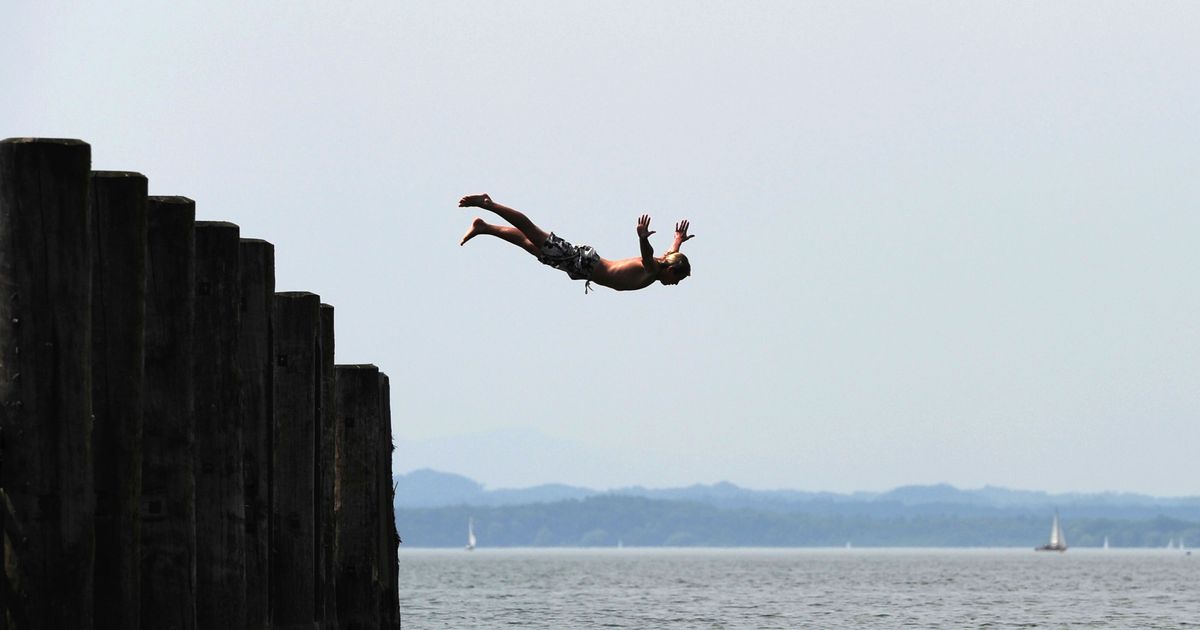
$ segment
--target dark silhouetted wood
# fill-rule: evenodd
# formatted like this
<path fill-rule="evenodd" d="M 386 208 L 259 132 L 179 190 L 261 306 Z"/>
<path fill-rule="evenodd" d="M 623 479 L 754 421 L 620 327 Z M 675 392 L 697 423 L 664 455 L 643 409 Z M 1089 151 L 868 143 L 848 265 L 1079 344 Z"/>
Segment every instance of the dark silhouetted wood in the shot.
<path fill-rule="evenodd" d="M 338 617 L 342 630 L 377 630 L 381 623 L 378 585 L 379 547 L 377 540 L 379 530 L 378 441 L 381 419 L 379 373 L 375 365 L 337 365 L 336 369 L 336 397 L 337 421 L 342 433 L 339 444 L 338 469 L 339 494 L 337 564 Z"/>
<path fill-rule="evenodd" d="M 0 435 L 4 439 L 0 485 L 6 489 L 25 535 L 11 551 L 25 576 L 29 599 L 23 602 L 29 619 L 48 628 L 92 628 L 92 554 L 94 550 L 95 499 L 91 455 L 91 246 L 89 194 L 91 147 L 80 140 L 13 138 L 0 142 Z"/>
<path fill-rule="evenodd" d="M 302 291 L 275 294 L 272 323 L 274 365 L 274 430 L 272 506 L 271 605 L 273 626 L 285 630 L 315 627 L 314 599 L 316 590 L 314 549 L 318 542 L 314 527 L 316 461 L 315 444 L 319 421 L 320 361 L 320 298 L 316 295 Z"/>
<path fill-rule="evenodd" d="M 145 293 L 146 217 L 147 179 L 141 174 L 127 172 L 93 172 L 91 201 L 93 233 L 92 314 L 93 452 L 96 494 L 94 620 L 96 630 L 137 630 L 140 626 L 140 519 L 142 451 L 142 403 Z"/>
<path fill-rule="evenodd" d="M 387 375 L 379 372 L 380 404 L 380 434 L 376 448 L 379 460 L 377 475 L 379 486 L 379 518 L 380 530 L 378 539 L 380 546 L 379 557 L 380 567 L 379 574 L 381 603 L 381 627 L 390 630 L 399 630 L 400 624 L 398 593 L 398 550 L 399 540 L 396 529 L 394 505 L 394 484 L 391 472 L 392 457 L 394 448 L 392 439 L 390 399 L 390 381 Z"/>
<path fill-rule="evenodd" d="M 269 623 L 270 474 L 273 422 L 271 398 L 272 394 L 271 317 L 275 284 L 274 247 L 270 242 L 253 239 L 240 239 L 241 310 L 238 358 L 238 385 L 243 432 L 243 465 L 245 508 L 246 629 L 251 630 L 267 630 Z"/>
<path fill-rule="evenodd" d="M 10 139 L 0 142 L 0 628 L 223 630 L 291 630 L 400 628 L 389 380 L 372 365 L 335 366 L 334 309 L 310 293 L 275 293 L 273 245 L 240 237 L 234 223 L 195 221 L 195 203 L 185 197 L 147 197 L 146 177 L 131 172 L 90 172 L 90 146 L 77 140 Z"/>
<path fill-rule="evenodd" d="M 149 197 L 147 209 L 148 239 L 146 266 L 146 298 L 142 514 L 142 629 L 191 630 L 196 627 L 196 540 L 195 517 L 193 347 L 193 312 L 195 293 L 194 201 L 183 197 Z"/>
<path fill-rule="evenodd" d="M 197 222 L 195 226 L 196 272 L 194 318 L 194 336 L 201 341 L 194 346 L 194 376 L 197 568 L 197 627 L 202 630 L 245 627 L 245 524 L 242 432 L 236 366 L 241 301 L 240 297 L 239 260 L 240 232 L 238 225 L 225 222 Z"/>
<path fill-rule="evenodd" d="M 5 560 L 18 563 L 27 581 L 28 600 L 10 603 L 22 606 L 28 620 L 45 628 L 92 629 L 94 517 L 93 466 L 91 456 L 91 235 L 89 225 L 90 146 L 78 140 L 10 139 L 0 142 L 0 434 L 3 438 L 0 484 L 7 493 L 25 534 Z"/>
<path fill-rule="evenodd" d="M 316 602 L 317 616 L 325 628 L 337 628 L 335 573 L 336 520 L 334 499 L 335 493 L 336 463 L 335 423 L 336 413 L 334 396 L 336 377 L 335 368 L 335 311 L 332 305 L 320 304 L 321 332 L 321 375 L 319 428 L 316 432 L 317 474 L 316 482 L 318 491 L 315 530 L 319 538 L 317 552 L 318 573 L 317 578 L 318 589 Z"/>

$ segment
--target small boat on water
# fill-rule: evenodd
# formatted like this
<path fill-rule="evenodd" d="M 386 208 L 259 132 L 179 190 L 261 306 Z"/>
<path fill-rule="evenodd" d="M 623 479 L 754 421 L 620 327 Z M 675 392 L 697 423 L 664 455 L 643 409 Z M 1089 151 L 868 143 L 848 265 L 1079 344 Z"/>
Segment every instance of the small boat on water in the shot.
<path fill-rule="evenodd" d="M 1107 550 L 1110 548 L 1109 544 L 1109 540 L 1107 536 L 1105 536 L 1103 542 L 1103 547 L 1101 547 L 1105 550 Z"/>
<path fill-rule="evenodd" d="M 1056 510 L 1052 523 L 1050 540 L 1048 544 L 1035 548 L 1036 551 L 1052 551 L 1065 552 L 1067 548 L 1066 542 L 1060 525 L 1059 516 Z"/>
<path fill-rule="evenodd" d="M 473 518 L 469 517 L 468 526 L 468 540 L 467 544 L 465 548 L 467 551 L 471 551 L 475 548 L 476 544 L 476 538 L 473 529 Z"/>

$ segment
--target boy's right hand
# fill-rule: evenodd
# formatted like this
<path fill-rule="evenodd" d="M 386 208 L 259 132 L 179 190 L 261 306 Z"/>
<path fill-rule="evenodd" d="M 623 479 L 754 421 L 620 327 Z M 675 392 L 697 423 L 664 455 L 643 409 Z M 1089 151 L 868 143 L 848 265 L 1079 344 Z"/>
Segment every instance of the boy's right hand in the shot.
<path fill-rule="evenodd" d="M 650 219 L 650 215 L 641 215 L 638 220 L 637 227 L 637 233 L 640 238 L 645 239 L 656 232 L 649 230 Z"/>
<path fill-rule="evenodd" d="M 459 207 L 474 207 L 485 208 L 493 202 L 488 194 L 482 194 L 468 195 L 461 198 L 459 202 Z"/>

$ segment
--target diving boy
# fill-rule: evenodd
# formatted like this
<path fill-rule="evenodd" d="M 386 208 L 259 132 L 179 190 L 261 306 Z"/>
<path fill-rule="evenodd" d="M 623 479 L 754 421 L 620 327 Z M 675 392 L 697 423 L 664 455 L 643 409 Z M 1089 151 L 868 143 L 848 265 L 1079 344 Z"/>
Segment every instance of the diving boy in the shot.
<path fill-rule="evenodd" d="M 656 258 L 648 239 L 655 232 L 649 229 L 650 215 L 642 215 L 637 222 L 640 256 L 616 260 L 602 259 L 591 246 L 574 246 L 553 233 L 546 233 L 538 227 L 523 213 L 495 202 L 486 194 L 464 196 L 459 202 L 459 207 L 476 207 L 491 211 L 507 221 L 512 227 L 489 224 L 477 217 L 460 241 L 460 246 L 480 234 L 492 235 L 525 249 L 542 263 L 564 271 L 573 279 L 596 283 L 620 291 L 643 289 L 656 281 L 666 285 L 674 285 L 690 275 L 690 262 L 679 250 L 680 246 L 695 236 L 687 233 L 689 225 L 687 220 L 680 221 L 676 226 L 673 246 L 662 256 Z"/>

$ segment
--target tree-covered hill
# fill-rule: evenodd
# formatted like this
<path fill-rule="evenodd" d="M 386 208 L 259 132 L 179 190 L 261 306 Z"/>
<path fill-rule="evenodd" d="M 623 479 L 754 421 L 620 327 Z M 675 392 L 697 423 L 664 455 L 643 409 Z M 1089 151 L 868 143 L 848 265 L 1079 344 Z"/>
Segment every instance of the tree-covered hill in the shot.
<path fill-rule="evenodd" d="M 397 526 L 407 547 L 457 547 L 465 544 L 468 518 L 473 519 L 480 547 L 543 546 L 706 546 L 821 547 L 851 544 L 860 547 L 885 546 L 937 547 L 1034 547 L 1048 540 L 1051 511 L 1034 514 L 1015 512 L 980 515 L 928 512 L 899 515 L 855 513 L 786 512 L 746 508 L 723 508 L 695 501 L 677 501 L 602 494 L 581 499 L 499 506 L 452 506 L 432 508 L 400 508 L 396 510 Z M 1162 516 L 1144 519 L 1121 519 L 1078 515 L 1061 510 L 1067 543 L 1075 547 L 1099 547 L 1106 535 L 1113 547 L 1164 547 L 1169 540 L 1200 543 L 1200 522 Z"/>
<path fill-rule="evenodd" d="M 641 487 L 620 488 L 603 491 L 560 484 L 549 484 L 517 489 L 487 489 L 482 484 L 463 476 L 424 469 L 396 477 L 396 506 L 402 509 L 448 507 L 462 505 L 499 507 L 606 496 L 625 496 L 667 501 L 693 502 L 720 508 L 791 513 L 898 518 L 925 516 L 991 517 L 1024 516 L 1046 519 L 1057 509 L 1077 517 L 1124 520 L 1150 520 L 1160 516 L 1200 522 L 1200 497 L 1161 497 L 1124 493 L 1049 493 L 988 486 L 976 489 L 961 489 L 945 484 L 900 487 L 883 493 L 858 492 L 847 494 L 790 490 L 752 490 L 726 482 L 707 485 L 699 484 L 685 487 L 653 489 Z"/>

